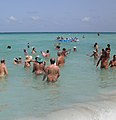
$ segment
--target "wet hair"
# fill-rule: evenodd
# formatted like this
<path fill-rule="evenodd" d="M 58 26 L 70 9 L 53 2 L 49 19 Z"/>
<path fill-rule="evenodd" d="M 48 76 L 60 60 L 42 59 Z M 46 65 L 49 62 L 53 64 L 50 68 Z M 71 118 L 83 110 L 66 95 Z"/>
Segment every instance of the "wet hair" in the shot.
<path fill-rule="evenodd" d="M 49 53 L 49 50 L 47 50 L 46 53 Z"/>
<path fill-rule="evenodd" d="M 106 48 L 105 51 L 109 50 L 110 49 Z"/>
<path fill-rule="evenodd" d="M 55 62 L 55 58 L 51 58 L 50 61 L 51 64 L 54 64 Z"/>
<path fill-rule="evenodd" d="M 14 58 L 14 61 L 17 62 L 18 62 L 18 58 Z"/>
<path fill-rule="evenodd" d="M 25 50 L 24 48 L 24 52 L 27 52 L 26 48 Z"/>
<path fill-rule="evenodd" d="M 11 49 L 11 46 L 7 46 L 8 49 Z"/>
<path fill-rule="evenodd" d="M 35 47 L 33 47 L 32 50 L 35 50 Z"/>
<path fill-rule="evenodd" d="M 36 62 L 37 60 L 37 58 L 39 57 L 35 57 Z"/>
<path fill-rule="evenodd" d="M 67 49 L 65 48 L 61 49 L 64 51 Z"/>
<path fill-rule="evenodd" d="M 107 44 L 107 47 L 110 47 L 110 44 Z"/>
<path fill-rule="evenodd" d="M 113 55 L 113 59 L 114 57 L 115 59 L 116 55 Z"/>
<path fill-rule="evenodd" d="M 21 60 L 22 59 L 21 56 L 17 57 Z"/>
<path fill-rule="evenodd" d="M 61 46 L 57 45 L 56 48 L 60 49 L 60 47 Z"/>
<path fill-rule="evenodd" d="M 95 48 L 98 43 L 95 43 L 94 46 Z"/>

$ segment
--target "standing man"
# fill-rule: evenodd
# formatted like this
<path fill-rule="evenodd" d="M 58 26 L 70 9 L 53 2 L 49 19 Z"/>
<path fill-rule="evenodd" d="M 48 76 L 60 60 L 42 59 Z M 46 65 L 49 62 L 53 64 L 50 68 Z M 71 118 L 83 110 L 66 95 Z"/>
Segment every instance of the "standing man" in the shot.
<path fill-rule="evenodd" d="M 65 62 L 65 57 L 60 53 L 62 52 L 57 52 L 58 57 L 56 63 L 56 65 L 60 67 L 60 66 L 64 66 Z"/>
<path fill-rule="evenodd" d="M 47 81 L 50 82 L 56 82 L 60 75 L 60 68 L 56 65 L 55 64 L 55 58 L 51 58 L 50 61 L 51 66 L 50 64 L 49 66 L 45 68 L 45 74 L 43 78 L 44 81 L 47 76 Z"/>
<path fill-rule="evenodd" d="M 101 64 L 100 68 L 102 69 L 103 68 L 108 69 L 109 63 L 108 65 L 109 56 L 107 52 L 105 50 L 99 59 L 97 63 L 96 68 L 99 64 L 101 60 Z"/>
<path fill-rule="evenodd" d="M 109 65 L 110 67 L 115 68 L 116 68 L 116 55 L 113 55 L 113 59 L 111 61 L 110 59 Z"/>
<path fill-rule="evenodd" d="M 0 76 L 8 75 L 8 71 L 6 65 L 5 64 L 5 60 L 3 59 L 1 60 L 0 69 Z"/>
<path fill-rule="evenodd" d="M 45 69 L 43 68 L 45 68 L 45 64 L 43 60 L 44 59 L 39 58 L 41 57 L 36 57 L 34 62 L 33 65 L 33 71 L 31 72 L 35 72 L 36 75 L 40 75 L 43 74 Z"/>

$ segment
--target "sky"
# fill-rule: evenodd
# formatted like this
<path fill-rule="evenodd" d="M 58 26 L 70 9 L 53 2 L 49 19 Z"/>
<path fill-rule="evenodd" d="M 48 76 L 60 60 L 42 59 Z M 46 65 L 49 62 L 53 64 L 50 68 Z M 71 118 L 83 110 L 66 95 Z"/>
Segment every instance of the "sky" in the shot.
<path fill-rule="evenodd" d="M 116 0 L 0 0 L 0 32 L 116 32 Z"/>

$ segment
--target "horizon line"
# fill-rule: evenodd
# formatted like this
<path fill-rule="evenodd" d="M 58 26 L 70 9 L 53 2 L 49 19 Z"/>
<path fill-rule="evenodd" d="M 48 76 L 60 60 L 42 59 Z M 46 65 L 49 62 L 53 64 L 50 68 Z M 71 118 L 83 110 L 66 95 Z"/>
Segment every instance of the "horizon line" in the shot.
<path fill-rule="evenodd" d="M 110 31 L 105 32 L 107 31 L 98 32 L 97 31 L 95 32 L 90 32 L 92 31 L 86 32 L 87 31 L 81 32 L 61 32 L 63 31 L 57 32 L 41 32 L 35 31 L 37 32 L 31 31 L 9 31 L 7 32 L 0 32 L 0 34 L 13 34 L 17 33 L 15 34 L 26 33 L 78 33 L 76 34 L 81 33 L 116 33 L 116 32 L 112 31 L 113 32 Z"/>

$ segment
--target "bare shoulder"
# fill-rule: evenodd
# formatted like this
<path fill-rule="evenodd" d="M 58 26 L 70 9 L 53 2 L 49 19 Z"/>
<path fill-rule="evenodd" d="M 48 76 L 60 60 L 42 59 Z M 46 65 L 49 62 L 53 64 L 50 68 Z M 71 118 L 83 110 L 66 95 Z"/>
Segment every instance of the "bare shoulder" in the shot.
<path fill-rule="evenodd" d="M 60 69 L 59 66 L 55 65 L 56 70 L 57 69 Z"/>

